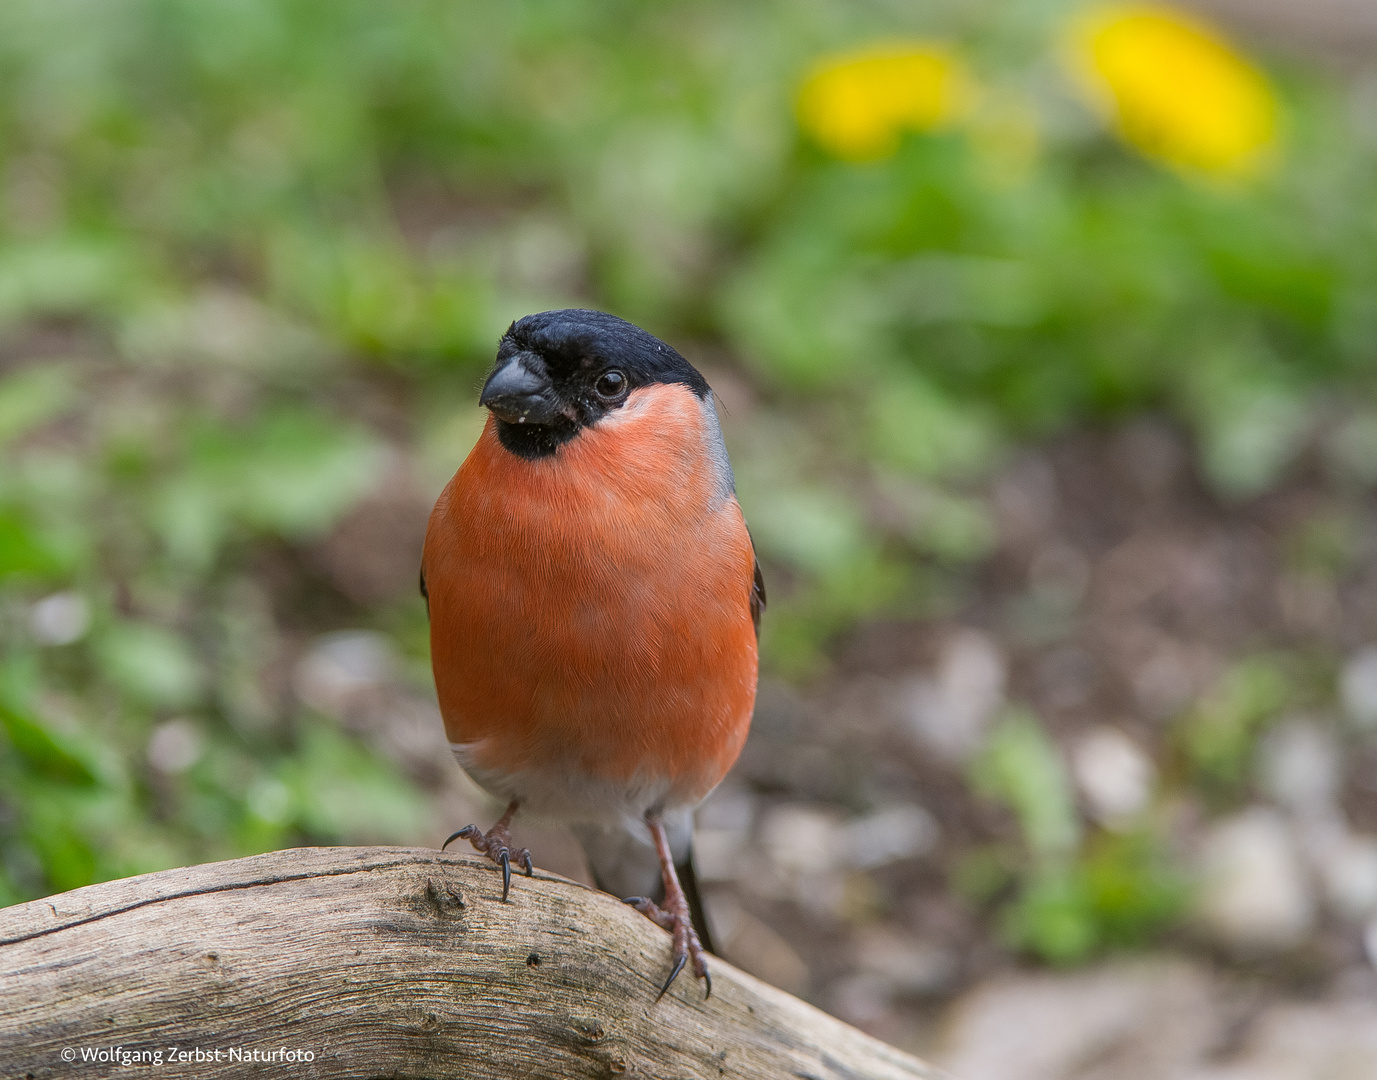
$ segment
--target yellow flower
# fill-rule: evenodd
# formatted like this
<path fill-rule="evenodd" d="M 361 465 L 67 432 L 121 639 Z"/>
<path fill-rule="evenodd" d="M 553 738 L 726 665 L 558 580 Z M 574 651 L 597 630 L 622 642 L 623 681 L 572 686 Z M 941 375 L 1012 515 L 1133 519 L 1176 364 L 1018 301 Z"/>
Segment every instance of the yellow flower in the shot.
<path fill-rule="evenodd" d="M 796 104 L 800 125 L 822 148 L 839 157 L 854 160 L 874 159 L 895 153 L 904 132 L 933 130 L 950 120 L 962 109 L 968 96 L 967 80 L 960 65 L 947 49 L 929 42 L 892 43 L 823 59 L 803 82 Z"/>
<path fill-rule="evenodd" d="M 1146 155 L 1182 169 L 1224 176 L 1242 176 L 1257 170 L 1277 135 L 1277 103 L 1266 77 L 1206 25 L 1168 7 L 1125 5 L 1094 9 L 1072 27 L 1072 61 L 1091 100 L 1106 113 L 1122 138 Z"/>

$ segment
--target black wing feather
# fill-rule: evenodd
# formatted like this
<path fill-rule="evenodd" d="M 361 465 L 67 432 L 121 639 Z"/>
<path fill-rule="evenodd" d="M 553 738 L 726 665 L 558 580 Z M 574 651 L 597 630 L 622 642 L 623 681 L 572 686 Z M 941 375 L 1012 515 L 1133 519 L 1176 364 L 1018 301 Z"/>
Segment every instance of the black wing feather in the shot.
<path fill-rule="evenodd" d="M 750 595 L 750 609 L 757 640 L 759 639 L 760 626 L 762 613 L 767 605 L 766 590 L 758 557 L 754 557 L 753 578 Z M 753 537 L 751 540 L 754 555 Z"/>

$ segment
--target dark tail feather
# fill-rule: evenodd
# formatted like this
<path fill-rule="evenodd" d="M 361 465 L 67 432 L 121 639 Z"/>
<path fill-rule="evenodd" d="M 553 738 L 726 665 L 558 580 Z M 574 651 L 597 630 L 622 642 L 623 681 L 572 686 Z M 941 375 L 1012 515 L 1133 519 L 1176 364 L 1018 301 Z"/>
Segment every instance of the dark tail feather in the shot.
<path fill-rule="evenodd" d="M 675 869 L 689 905 L 692 923 L 702 945 L 708 952 L 717 955 L 717 950 L 709 928 L 705 909 L 699 888 L 691 850 L 688 857 L 683 863 L 677 863 Z"/>

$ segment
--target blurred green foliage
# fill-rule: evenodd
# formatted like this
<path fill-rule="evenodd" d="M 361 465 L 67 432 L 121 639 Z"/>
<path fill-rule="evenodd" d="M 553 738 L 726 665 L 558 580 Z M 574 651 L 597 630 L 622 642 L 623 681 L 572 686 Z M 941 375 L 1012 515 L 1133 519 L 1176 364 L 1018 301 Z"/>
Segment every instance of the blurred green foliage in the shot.
<path fill-rule="evenodd" d="M 565 303 L 601 306 L 644 324 L 698 356 L 728 352 L 745 362 L 762 402 L 745 428 L 729 424 L 741 493 L 772 582 L 765 655 L 776 672 L 808 674 L 833 634 L 873 611 L 938 612 L 960 589 L 950 583 L 993 546 L 993 525 L 976 485 L 1015 440 L 1143 407 L 1168 411 L 1197 432 L 1204 474 L 1229 498 L 1262 492 L 1292 462 L 1322 405 L 1343 402 L 1324 454 L 1354 484 L 1376 484 L 1372 361 L 1377 334 L 1377 141 L 1340 84 L 1311 71 L 1276 68 L 1287 129 L 1278 167 L 1250 184 L 1209 184 L 1160 169 L 1119 145 L 1070 91 L 1054 62 L 1070 2 L 880 5 L 397 0 L 9 0 L 0 22 L 0 903 L 122 874 L 311 840 L 415 837 L 421 800 L 407 777 L 263 682 L 289 649 L 282 639 L 348 622 L 385 628 L 422 665 L 425 615 L 418 599 L 342 609 L 338 598 L 275 595 L 255 566 L 297 556 L 385 475 L 389 437 L 409 440 L 436 476 L 454 468 L 474 433 L 468 395 L 509 319 Z M 1015 811 L 1025 840 L 1006 928 L 1014 941 L 1058 961 L 1148 934 L 1176 911 L 1181 895 L 1152 835 L 1082 834 L 1060 759 L 1035 720 L 1012 717 L 993 736 L 976 782 Z M 859 164 L 832 159 L 797 132 L 791 110 L 798 81 L 820 53 L 896 35 L 948 40 L 984 89 L 975 112 L 952 128 L 906 137 L 893 157 Z M 1261 660 L 1232 672 L 1184 729 L 1185 752 L 1198 771 L 1229 784 L 1284 687 Z M 201 750 L 174 774 L 149 766 L 149 738 L 175 720 Z M 413 425 L 399 436 L 358 404 L 357 379 L 388 387 Z M 1297 540 L 1298 560 L 1330 567 L 1345 542 L 1341 530 Z M 57 597 L 68 629 L 37 633 L 37 602 Z"/>
<path fill-rule="evenodd" d="M 1038 861 L 1053 862 L 1066 859 L 1079 846 L 1081 831 L 1066 770 L 1059 750 L 1046 734 L 1035 716 L 1023 711 L 1013 711 L 999 722 L 973 766 L 972 779 L 977 792 L 1005 801 L 1014 812 L 1031 855 Z"/>
<path fill-rule="evenodd" d="M 1012 894 L 1000 913 L 1005 941 L 1053 963 L 1074 963 L 1103 948 L 1141 945 L 1182 913 L 1190 895 L 1188 878 L 1171 861 L 1160 825 L 1149 811 L 1112 829 L 1082 830 L 1062 753 L 1030 712 L 1014 710 L 1000 720 L 971 769 L 976 791 L 1009 807 L 1017 823 L 1022 846 L 1016 851 L 989 849 L 977 853 L 958 875 L 955 883 L 976 901 L 987 901 L 1006 891 Z"/>
<path fill-rule="evenodd" d="M 1283 658 L 1272 656 L 1254 656 L 1231 666 L 1198 702 L 1178 720 L 1178 733 L 1186 757 L 1202 788 L 1216 799 L 1225 799 L 1237 794 L 1252 761 L 1258 737 L 1268 722 L 1275 719 L 1295 695 Z"/>

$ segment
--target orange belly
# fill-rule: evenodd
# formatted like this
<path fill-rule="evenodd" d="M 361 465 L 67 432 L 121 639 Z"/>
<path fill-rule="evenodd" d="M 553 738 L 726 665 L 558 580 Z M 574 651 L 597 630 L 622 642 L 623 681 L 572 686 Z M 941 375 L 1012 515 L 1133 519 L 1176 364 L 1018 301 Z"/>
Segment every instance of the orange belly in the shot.
<path fill-rule="evenodd" d="M 475 448 L 436 503 L 423 552 L 431 615 L 432 663 L 448 737 L 476 778 L 502 797 L 533 797 L 504 784 L 503 778 L 524 777 L 527 785 L 580 785 L 583 800 L 597 802 L 600 792 L 643 791 L 664 806 L 693 805 L 715 786 L 736 759 L 746 736 L 756 692 L 757 650 L 749 603 L 754 556 L 739 506 L 721 487 L 704 447 L 703 405 L 682 386 L 655 386 L 636 391 L 624 406 L 543 459 L 523 460 L 500 446 L 492 418 Z M 563 816 L 593 817 L 575 797 Z M 546 809 L 561 813 L 557 796 Z"/>

